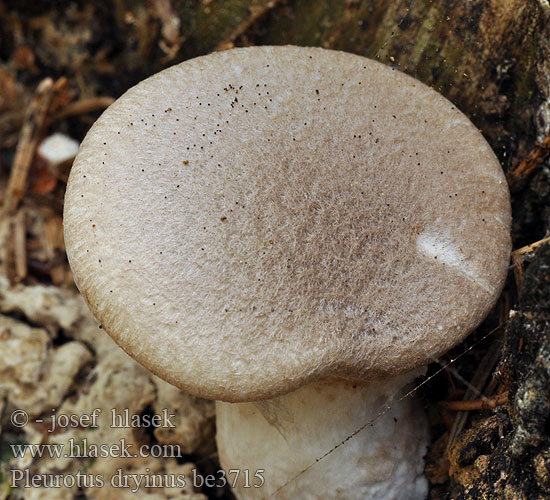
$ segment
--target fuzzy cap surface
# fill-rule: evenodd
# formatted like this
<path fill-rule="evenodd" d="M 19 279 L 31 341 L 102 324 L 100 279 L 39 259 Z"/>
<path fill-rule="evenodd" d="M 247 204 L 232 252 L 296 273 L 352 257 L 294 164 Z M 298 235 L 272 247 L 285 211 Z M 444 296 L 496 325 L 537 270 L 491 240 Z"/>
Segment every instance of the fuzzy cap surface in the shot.
<path fill-rule="evenodd" d="M 248 401 L 278 396 L 319 379 L 365 380 L 404 372 L 428 363 L 460 341 L 482 321 L 499 296 L 507 271 L 510 248 L 510 202 L 506 182 L 498 160 L 476 127 L 449 101 L 415 79 L 364 57 L 330 50 L 286 46 L 235 49 L 189 60 L 159 73 L 134 86 L 105 111 L 86 136 L 70 174 L 65 203 L 65 236 L 68 255 L 77 285 L 106 331 L 132 356 L 162 378 L 197 396 L 228 401 Z"/>

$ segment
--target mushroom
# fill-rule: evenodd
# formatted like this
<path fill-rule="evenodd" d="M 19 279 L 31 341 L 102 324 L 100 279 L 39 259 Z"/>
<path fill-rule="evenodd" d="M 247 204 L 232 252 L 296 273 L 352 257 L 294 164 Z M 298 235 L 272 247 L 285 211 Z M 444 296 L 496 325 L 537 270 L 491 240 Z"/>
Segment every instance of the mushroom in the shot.
<path fill-rule="evenodd" d="M 415 398 L 406 397 L 408 385 L 423 367 L 463 339 L 483 320 L 495 303 L 505 280 L 510 249 L 510 201 L 505 179 L 497 158 L 473 124 L 450 102 L 415 79 L 364 57 L 330 50 L 286 46 L 235 49 L 186 61 L 146 79 L 118 99 L 90 129 L 75 160 L 67 188 L 64 223 L 67 251 L 76 282 L 98 320 L 123 349 L 157 375 L 196 396 L 217 400 L 219 455 L 230 482 L 237 480 L 237 498 L 364 499 L 421 499 L 427 492 L 422 460 L 428 439 L 425 418 Z"/>

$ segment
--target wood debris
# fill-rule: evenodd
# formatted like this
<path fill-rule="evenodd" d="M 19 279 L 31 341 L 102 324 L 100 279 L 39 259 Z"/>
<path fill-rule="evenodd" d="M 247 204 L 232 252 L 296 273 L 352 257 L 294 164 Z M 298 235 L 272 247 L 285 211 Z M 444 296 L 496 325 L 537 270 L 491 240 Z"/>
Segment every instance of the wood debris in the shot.
<path fill-rule="evenodd" d="M 550 156 L 550 134 L 541 142 L 536 144 L 534 149 L 529 153 L 528 157 L 521 162 L 507 174 L 507 178 L 511 191 L 519 191 L 531 177 L 541 164 L 542 165 Z"/>
<path fill-rule="evenodd" d="M 461 411 L 486 410 L 493 409 L 506 403 L 508 398 L 508 392 L 506 391 L 501 394 L 491 397 L 472 400 L 450 401 L 439 403 L 442 407 L 448 410 Z"/>
<path fill-rule="evenodd" d="M 22 128 L 6 192 L 4 196 L 3 206 L 0 215 L 3 218 L 7 215 L 11 214 L 17 207 L 25 192 L 28 175 L 35 152 L 43 133 L 46 115 L 55 90 L 55 86 L 54 81 L 50 78 L 45 78 L 38 86 L 34 97 L 26 111 Z"/>
<path fill-rule="evenodd" d="M 524 275 L 523 260 L 525 256 L 533 252 L 538 248 L 543 245 L 550 243 L 550 237 L 547 237 L 512 252 L 511 258 L 515 281 L 518 295 L 521 295 L 522 287 L 524 279 Z"/>

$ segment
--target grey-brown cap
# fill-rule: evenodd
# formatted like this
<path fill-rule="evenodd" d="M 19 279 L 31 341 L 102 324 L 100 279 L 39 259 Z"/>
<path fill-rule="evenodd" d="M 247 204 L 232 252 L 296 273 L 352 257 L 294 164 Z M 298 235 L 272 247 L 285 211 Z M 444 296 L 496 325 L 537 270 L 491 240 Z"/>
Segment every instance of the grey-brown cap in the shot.
<path fill-rule="evenodd" d="M 257 47 L 232 50 L 190 60 L 148 78 L 119 98 L 97 121 L 84 140 L 70 175 L 65 204 L 65 233 L 68 256 L 78 286 L 106 331 L 133 357 L 161 377 L 194 394 L 229 401 L 253 400 L 282 394 L 314 380 L 336 378 L 359 380 L 400 373 L 427 363 L 457 343 L 479 324 L 497 300 L 506 275 L 510 248 L 510 203 L 506 182 L 497 158 L 473 124 L 449 101 L 411 77 L 360 56 L 317 48 Z"/>

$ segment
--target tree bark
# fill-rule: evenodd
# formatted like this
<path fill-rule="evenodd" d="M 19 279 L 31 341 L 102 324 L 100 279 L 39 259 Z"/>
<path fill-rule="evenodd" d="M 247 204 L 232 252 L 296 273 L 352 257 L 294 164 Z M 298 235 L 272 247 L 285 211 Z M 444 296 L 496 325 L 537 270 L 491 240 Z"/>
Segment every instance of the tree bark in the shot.
<path fill-rule="evenodd" d="M 408 0 L 351 0 L 336 2 L 328 0 L 290 0 L 286 2 L 231 0 L 198 3 L 193 11 L 188 11 L 188 2 L 176 1 L 186 16 L 185 43 L 180 54 L 185 58 L 212 51 L 228 40 L 235 45 L 258 44 L 291 44 L 317 46 L 353 52 L 391 64 L 432 86 L 451 100 L 472 119 L 488 138 L 507 167 L 514 153 L 523 154 L 533 145 L 537 130 L 535 119 L 538 108 L 549 97 L 550 47 L 548 36 L 548 21 L 550 6 L 546 0 Z M 247 19 L 262 8 L 265 14 L 232 41 L 232 36 Z M 549 124 L 540 122 L 537 133 L 543 133 Z"/>

